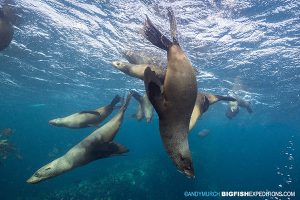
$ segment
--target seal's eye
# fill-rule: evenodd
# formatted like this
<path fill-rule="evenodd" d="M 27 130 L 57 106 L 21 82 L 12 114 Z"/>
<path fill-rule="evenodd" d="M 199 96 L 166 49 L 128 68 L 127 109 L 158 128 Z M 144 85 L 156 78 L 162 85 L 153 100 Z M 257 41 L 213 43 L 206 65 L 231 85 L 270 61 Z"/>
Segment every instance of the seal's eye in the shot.
<path fill-rule="evenodd" d="M 44 170 L 50 170 L 52 168 L 50 167 L 49 167 Z"/>

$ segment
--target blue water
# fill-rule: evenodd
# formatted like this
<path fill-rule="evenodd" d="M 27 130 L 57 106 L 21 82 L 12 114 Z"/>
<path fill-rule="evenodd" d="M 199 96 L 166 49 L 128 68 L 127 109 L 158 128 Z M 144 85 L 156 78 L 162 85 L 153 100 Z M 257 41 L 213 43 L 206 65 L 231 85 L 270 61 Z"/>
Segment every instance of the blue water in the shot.
<path fill-rule="evenodd" d="M 300 191 L 299 155 L 300 109 L 300 5 L 299 1 L 286 0 L 262 1 L 238 1 L 234 0 L 220 1 L 153 1 L 131 0 L 126 1 L 34 0 L 16 0 L 13 5 L 17 19 L 13 41 L 8 48 L 0 52 L 0 129 L 11 128 L 16 131 L 8 139 L 19 151 L 23 159 L 17 159 L 12 152 L 6 160 L 1 161 L 0 170 L 0 199 L 187 199 L 200 197 L 184 197 L 184 191 L 295 191 L 299 197 Z M 120 51 L 128 49 L 138 49 L 160 51 L 144 39 L 139 31 L 147 14 L 163 33 L 169 34 L 169 27 L 166 12 L 167 6 L 172 6 L 177 19 L 180 44 L 198 71 L 197 79 L 199 90 L 215 94 L 226 95 L 234 94 L 251 102 L 253 113 L 249 115 L 244 108 L 232 121 L 224 116 L 228 104 L 220 102 L 210 107 L 189 135 L 189 141 L 195 168 L 195 179 L 188 179 L 178 172 L 164 150 L 159 134 L 158 125 L 158 118 L 156 114 L 149 125 L 144 121 L 139 122 L 131 117 L 137 106 L 136 101 L 131 101 L 121 128 L 115 140 L 131 150 L 127 155 L 98 160 L 60 176 L 35 185 L 29 185 L 25 182 L 37 169 L 63 154 L 89 134 L 93 132 L 93 128 L 74 130 L 50 126 L 47 122 L 51 119 L 71 114 L 82 110 L 94 109 L 108 104 L 116 94 L 125 95 L 131 88 L 144 92 L 143 82 L 123 74 L 112 67 L 111 62 L 115 60 L 124 60 Z M 207 129 L 211 132 L 203 139 L 196 134 L 203 129 Z M 248 199 L 276 199 L 271 197 L 257 198 Z M 114 111 L 107 121 L 118 111 Z M 163 58 L 165 53 L 161 52 Z"/>

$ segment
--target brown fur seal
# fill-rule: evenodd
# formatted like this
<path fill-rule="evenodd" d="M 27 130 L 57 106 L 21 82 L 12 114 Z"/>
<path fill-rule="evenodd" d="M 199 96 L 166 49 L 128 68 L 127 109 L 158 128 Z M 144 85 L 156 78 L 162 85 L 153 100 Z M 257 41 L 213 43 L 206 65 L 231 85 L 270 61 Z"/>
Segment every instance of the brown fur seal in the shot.
<path fill-rule="evenodd" d="M 84 111 L 77 113 L 71 115 L 66 117 L 54 119 L 49 121 L 50 124 L 56 126 L 60 127 L 75 128 L 82 128 L 94 126 L 99 126 L 97 125 L 105 119 L 105 118 L 111 114 L 115 106 L 119 101 L 120 103 L 121 97 L 117 95 L 116 95 L 109 105 L 97 109 L 92 111 Z"/>
<path fill-rule="evenodd" d="M 189 147 L 187 135 L 189 130 L 189 123 L 197 95 L 197 83 L 194 70 L 189 60 L 182 50 L 176 38 L 176 22 L 172 10 L 168 9 L 168 14 L 170 21 L 171 30 L 173 41 L 173 43 L 163 35 L 154 26 L 147 16 L 143 30 L 143 34 L 151 43 L 158 47 L 167 51 L 167 56 L 168 62 L 164 84 L 161 83 L 155 72 L 148 67 L 144 73 L 145 81 L 145 86 L 149 99 L 159 116 L 159 123 L 160 133 L 163 143 L 168 154 L 171 158 L 180 172 L 184 173 L 188 177 L 194 177 L 194 171 L 193 164 Z"/>
<path fill-rule="evenodd" d="M 32 177 L 27 180 L 27 183 L 33 184 L 62 174 L 73 169 L 87 164 L 95 160 L 99 159 L 113 156 L 117 155 L 121 155 L 130 151 L 125 147 L 119 144 L 112 142 L 118 131 L 120 127 L 123 120 L 125 111 L 129 103 L 131 96 L 131 94 L 127 96 L 125 104 L 121 108 L 119 112 L 108 122 L 100 128 L 95 131 L 72 148 L 64 155 L 60 157 L 46 165 L 42 167 L 33 174 Z"/>
<path fill-rule="evenodd" d="M 131 64 L 126 62 L 118 61 L 113 61 L 112 64 L 115 68 L 132 77 L 139 78 L 140 80 L 144 80 L 144 72 L 147 67 L 150 67 L 152 71 L 154 71 L 162 82 L 164 81 L 165 73 L 164 69 L 162 67 L 150 64 Z"/>
<path fill-rule="evenodd" d="M 148 124 L 151 120 L 153 115 L 153 107 L 151 103 L 148 98 L 147 94 L 146 94 L 143 96 L 141 95 L 137 92 L 133 90 L 131 92 L 133 96 L 139 103 L 138 110 L 136 114 L 136 118 L 139 120 L 143 119 L 145 117 Z"/>
<path fill-rule="evenodd" d="M 237 97 L 235 101 L 231 101 L 228 103 L 228 107 L 226 112 L 225 114 L 227 118 L 231 119 L 236 116 L 239 112 L 239 107 L 241 107 L 247 109 L 248 113 L 252 114 L 250 113 L 254 112 L 252 111 L 250 102 L 248 102 L 244 100 L 238 98 Z"/>
<path fill-rule="evenodd" d="M 8 47 L 11 42 L 13 38 L 14 31 L 12 22 L 9 19 L 6 12 L 4 12 L 8 9 L 5 10 L 5 8 L 8 6 L 6 5 L 1 8 L 0 9 L 0 51 L 3 50 Z"/>
<path fill-rule="evenodd" d="M 166 66 L 166 60 L 161 60 L 161 55 L 160 55 L 155 52 L 138 50 L 126 50 L 122 52 L 127 61 L 132 64 L 138 64 L 136 65 L 143 64 L 151 64 L 159 66 Z"/>
<path fill-rule="evenodd" d="M 209 106 L 219 101 L 235 101 L 235 98 L 231 97 L 217 95 L 209 94 L 198 92 L 197 97 L 194 108 L 192 114 L 190 122 L 189 129 L 190 130 L 194 127 L 198 119 L 208 110 Z"/>

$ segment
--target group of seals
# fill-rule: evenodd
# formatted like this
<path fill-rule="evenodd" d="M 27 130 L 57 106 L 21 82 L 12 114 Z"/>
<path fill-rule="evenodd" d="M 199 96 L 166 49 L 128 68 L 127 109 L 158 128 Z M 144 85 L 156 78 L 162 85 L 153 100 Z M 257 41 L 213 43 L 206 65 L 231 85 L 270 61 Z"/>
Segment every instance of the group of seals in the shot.
<path fill-rule="evenodd" d="M 62 127 L 73 128 L 82 128 L 95 126 L 97 127 L 99 123 L 103 121 L 105 118 L 111 114 L 116 104 L 120 102 L 121 98 L 120 96 L 116 95 L 109 105 L 102 107 L 92 111 L 83 111 L 61 118 L 57 118 L 49 121 L 49 124 L 56 126 Z"/>
<path fill-rule="evenodd" d="M 194 177 L 193 166 L 188 144 L 187 134 L 195 125 L 198 119 L 208 110 L 209 106 L 219 101 L 235 101 L 235 98 L 230 97 L 197 92 L 197 84 L 195 76 L 195 70 L 182 50 L 179 45 L 176 38 L 176 21 L 173 13 L 169 8 L 168 12 L 170 23 L 173 42 L 169 40 L 156 29 L 148 17 L 143 28 L 143 34 L 151 43 L 160 48 L 167 51 L 168 62 L 166 71 L 163 67 L 153 64 L 154 60 L 153 58 L 150 59 L 139 56 L 131 51 L 126 51 L 125 56 L 129 63 L 118 61 L 112 62 L 112 66 L 128 75 L 144 81 L 146 93 L 149 99 L 159 116 L 159 124 L 161 137 L 167 152 L 179 170 L 189 177 Z M 142 100 L 140 100 L 139 108 L 135 116 L 138 120 L 143 118 Z M 142 99 L 140 94 L 137 99 Z"/>
<path fill-rule="evenodd" d="M 27 181 L 27 183 L 33 184 L 62 174 L 73 169 L 87 164 L 95 160 L 99 159 L 113 156 L 117 155 L 121 155 L 129 151 L 126 147 L 117 143 L 113 142 L 114 137 L 115 137 L 122 123 L 124 116 L 125 111 L 127 108 L 132 94 L 129 94 L 126 99 L 125 102 L 118 112 L 111 120 L 101 127 L 96 130 L 95 131 L 72 148 L 64 155 L 58 158 L 42 167 L 33 174 Z"/>
<path fill-rule="evenodd" d="M 148 123 L 151 121 L 153 113 L 153 106 L 159 117 L 159 126 L 161 138 L 167 153 L 174 163 L 179 171 L 188 177 L 194 177 L 194 168 L 188 141 L 188 133 L 195 125 L 198 119 L 208 110 L 209 106 L 219 101 L 238 102 L 235 98 L 227 96 L 223 96 L 198 92 L 195 71 L 190 62 L 178 43 L 176 31 L 177 31 L 175 16 L 172 10 L 168 9 L 172 41 L 163 35 L 153 24 L 147 15 L 142 31 L 146 39 L 156 46 L 167 51 L 167 67 L 166 69 L 156 64 L 153 58 L 146 58 L 125 50 L 124 54 L 130 63 L 119 61 L 111 62 L 114 67 L 128 75 L 144 81 L 146 94 L 142 95 L 135 90 L 131 90 L 118 114 L 103 126 L 99 128 L 79 143 L 72 148 L 64 155 L 44 166 L 35 172 L 27 181 L 29 183 L 36 183 L 54 177 L 98 159 L 108 157 L 115 155 L 121 155 L 129 151 L 125 146 L 112 142 L 120 127 L 124 117 L 124 113 L 132 95 L 139 103 L 137 112 L 134 116 L 139 120 L 145 118 Z M 111 114 L 116 104 L 122 99 L 117 95 L 109 105 L 92 111 L 84 111 L 62 118 L 53 119 L 49 121 L 50 124 L 69 128 L 81 128 L 94 126 L 98 127 L 98 124 Z M 208 135 L 206 130 L 202 135 Z"/>

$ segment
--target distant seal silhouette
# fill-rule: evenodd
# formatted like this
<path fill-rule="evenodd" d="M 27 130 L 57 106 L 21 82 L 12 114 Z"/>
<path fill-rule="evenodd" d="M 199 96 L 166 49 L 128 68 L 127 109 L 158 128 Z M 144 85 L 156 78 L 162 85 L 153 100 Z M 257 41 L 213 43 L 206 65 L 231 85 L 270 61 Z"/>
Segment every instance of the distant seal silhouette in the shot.
<path fill-rule="evenodd" d="M 198 119 L 208 110 L 209 106 L 219 101 L 235 101 L 236 99 L 232 97 L 217 95 L 204 93 L 198 92 L 197 97 L 194 108 L 192 114 L 190 122 L 189 129 L 190 130 L 194 127 Z"/>
<path fill-rule="evenodd" d="M 188 177 L 194 177 L 194 171 L 193 164 L 189 147 L 187 135 L 189 130 L 189 124 L 191 116 L 195 103 L 197 95 L 197 84 L 194 70 L 189 60 L 182 50 L 176 38 L 176 21 L 172 10 L 168 8 L 168 15 L 170 20 L 171 34 L 173 39 L 173 43 L 157 30 L 147 16 L 143 29 L 144 36 L 154 45 L 167 51 L 167 56 L 168 62 L 164 84 L 162 84 L 159 78 L 151 68 L 147 67 L 144 73 L 144 78 L 145 88 L 150 101 L 158 114 L 159 118 L 159 124 L 160 134 L 165 148 L 168 154 L 175 164 L 178 170 Z"/>
<path fill-rule="evenodd" d="M 49 121 L 49 124 L 60 127 L 73 128 L 82 128 L 96 126 L 108 116 L 111 114 L 115 106 L 119 101 L 120 103 L 121 97 L 117 95 L 116 95 L 109 105 L 97 109 L 92 111 L 84 111 L 70 115 L 66 117 L 61 118 L 57 118 Z"/>
<path fill-rule="evenodd" d="M 199 137 L 202 138 L 206 137 L 210 132 L 208 129 L 205 129 L 201 130 L 198 134 Z"/>
<path fill-rule="evenodd" d="M 115 68 L 132 77 L 139 78 L 137 79 L 144 80 L 144 72 L 147 67 L 150 67 L 152 71 L 154 71 L 157 75 L 161 82 L 162 81 L 163 83 L 165 76 L 165 72 L 163 68 L 159 66 L 151 64 L 131 64 L 126 62 L 118 61 L 113 61 L 112 64 Z"/>
<path fill-rule="evenodd" d="M 0 9 L 0 51 L 1 51 L 8 47 L 11 42 L 13 38 L 14 31 L 12 22 L 9 19 L 6 14 L 4 10 L 4 7 L 3 7 L 1 8 Z"/>
<path fill-rule="evenodd" d="M 122 123 L 124 116 L 125 111 L 127 108 L 132 94 L 129 94 L 126 99 L 125 104 L 121 107 L 119 112 L 108 122 L 106 124 L 99 128 L 72 148 L 64 155 L 58 158 L 42 167 L 33 174 L 27 181 L 27 183 L 34 184 L 42 181 L 47 179 L 55 177 L 73 169 L 87 164 L 95 160 L 99 159 L 113 156 L 117 155 L 121 155 L 129 151 L 125 146 L 112 142 L 117 133 Z"/>
<path fill-rule="evenodd" d="M 153 114 L 153 107 L 151 103 L 148 98 L 147 94 L 146 94 L 143 96 L 141 95 L 137 92 L 133 90 L 131 90 L 132 95 L 139 103 L 139 105 L 138 110 L 136 114 L 136 118 L 139 120 L 143 119 L 144 117 L 146 118 L 146 122 L 149 123 L 151 121 Z"/>
<path fill-rule="evenodd" d="M 231 101 L 228 103 L 228 107 L 226 112 L 225 114 L 227 118 L 231 119 L 236 116 L 239 112 L 239 107 L 241 107 L 247 109 L 248 113 L 251 114 L 253 112 L 251 106 L 250 102 L 248 102 L 239 98 L 235 98 L 237 99 L 235 101 Z"/>

